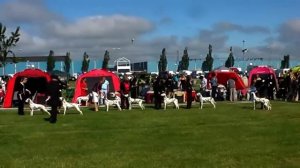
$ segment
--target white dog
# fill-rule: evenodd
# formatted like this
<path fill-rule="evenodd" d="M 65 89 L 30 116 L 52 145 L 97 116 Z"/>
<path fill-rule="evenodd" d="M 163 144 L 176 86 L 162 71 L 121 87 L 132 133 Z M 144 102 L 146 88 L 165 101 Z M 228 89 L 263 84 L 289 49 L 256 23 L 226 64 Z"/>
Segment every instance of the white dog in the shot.
<path fill-rule="evenodd" d="M 146 102 L 142 99 L 136 98 L 132 98 L 127 94 L 123 96 L 128 97 L 129 105 L 129 110 L 133 109 L 132 108 L 132 104 L 134 104 L 134 103 L 139 105 L 139 106 L 143 111 L 145 108 L 143 104 L 143 102 Z"/>
<path fill-rule="evenodd" d="M 77 97 L 76 102 L 79 102 L 77 103 L 81 105 L 82 100 L 83 101 L 86 102 L 86 107 L 88 105 L 89 97 L 90 99 L 90 94 L 89 94 L 85 96 L 81 96 Z"/>
<path fill-rule="evenodd" d="M 109 109 L 109 106 L 116 105 L 120 111 L 122 110 L 120 106 L 121 100 L 119 96 L 115 96 L 115 99 L 114 100 L 110 100 L 106 98 L 105 99 L 105 104 L 107 113 Z"/>
<path fill-rule="evenodd" d="M 167 103 L 168 104 L 173 103 L 175 105 L 176 109 L 179 109 L 178 99 L 176 98 L 168 98 L 165 93 L 163 93 L 160 95 L 164 97 L 164 102 L 163 100 L 164 106 L 164 110 L 166 110 Z"/>
<path fill-rule="evenodd" d="M 81 111 L 79 106 L 81 105 L 76 103 L 71 103 L 67 102 L 63 97 L 62 99 L 62 106 L 64 110 L 64 116 L 66 114 L 66 110 L 70 108 L 75 108 L 82 116 L 83 114 L 83 112 Z"/>
<path fill-rule="evenodd" d="M 260 98 L 256 97 L 255 93 L 253 92 L 251 93 L 253 97 L 253 99 L 254 111 L 256 108 L 256 102 L 261 103 L 263 104 L 264 108 L 268 109 L 266 110 L 271 110 L 271 105 L 269 99 L 265 98 Z"/>
<path fill-rule="evenodd" d="M 31 116 L 33 116 L 33 111 L 36 110 L 41 110 L 45 112 L 49 115 L 50 115 L 50 114 L 44 105 L 40 104 L 37 104 L 33 102 L 29 97 L 28 99 L 27 97 L 26 102 L 29 103 L 30 113 Z"/>
<path fill-rule="evenodd" d="M 202 110 L 203 106 L 203 103 L 208 102 L 212 104 L 215 109 L 216 107 L 216 103 L 214 99 L 215 98 L 209 97 L 203 97 L 201 93 L 197 93 L 197 96 L 199 96 L 200 107 Z"/>

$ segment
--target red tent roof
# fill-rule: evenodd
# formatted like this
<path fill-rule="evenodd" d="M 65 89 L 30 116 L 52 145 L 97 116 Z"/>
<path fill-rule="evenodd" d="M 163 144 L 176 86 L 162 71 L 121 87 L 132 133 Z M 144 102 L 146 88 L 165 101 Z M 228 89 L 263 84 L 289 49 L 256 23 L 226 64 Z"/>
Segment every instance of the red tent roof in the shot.
<path fill-rule="evenodd" d="M 23 71 L 17 73 L 8 81 L 7 86 L 7 91 L 4 99 L 3 106 L 4 108 L 8 108 L 12 107 L 12 102 L 14 94 L 15 88 L 15 83 L 17 78 L 25 77 L 30 78 L 47 78 L 45 79 L 49 82 L 51 78 L 49 74 L 39 69 L 31 68 L 30 69 L 26 69 Z"/>
<path fill-rule="evenodd" d="M 278 87 L 278 85 L 276 75 L 274 69 L 270 67 L 266 66 L 260 66 L 253 68 L 249 73 L 249 86 L 251 86 L 254 78 L 257 74 L 261 75 L 263 74 L 267 74 L 272 75 L 276 82 L 276 87 Z"/>
<path fill-rule="evenodd" d="M 101 77 L 111 77 L 112 82 L 111 80 L 110 86 L 112 84 L 115 92 L 120 90 L 120 81 L 119 77 L 115 74 L 105 69 L 94 69 L 80 76 L 76 81 L 75 87 L 75 91 L 72 102 L 76 102 L 77 97 L 81 96 L 81 83 L 84 78 Z"/>
<path fill-rule="evenodd" d="M 213 72 L 209 72 L 208 77 L 208 82 L 210 81 L 214 73 L 217 75 L 218 83 L 223 85 L 226 86 L 227 86 L 227 81 L 231 78 L 236 78 L 236 89 L 238 90 L 242 90 L 246 88 L 240 76 L 236 73 L 232 71 L 225 72 L 223 71 L 211 71 Z"/>

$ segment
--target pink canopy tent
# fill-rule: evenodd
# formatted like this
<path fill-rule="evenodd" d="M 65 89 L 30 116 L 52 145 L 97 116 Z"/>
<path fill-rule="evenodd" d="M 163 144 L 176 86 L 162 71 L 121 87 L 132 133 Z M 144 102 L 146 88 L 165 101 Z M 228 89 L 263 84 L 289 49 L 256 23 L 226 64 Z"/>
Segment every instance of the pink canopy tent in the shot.
<path fill-rule="evenodd" d="M 115 74 L 105 69 L 94 69 L 80 76 L 79 77 L 76 81 L 75 88 L 75 92 L 73 97 L 72 102 L 76 102 L 77 97 L 82 96 L 81 89 L 82 86 L 81 86 L 83 79 L 86 79 L 87 86 L 88 88 L 88 92 L 92 92 L 91 91 L 95 83 L 98 82 L 100 77 L 105 77 L 109 82 L 109 91 L 112 92 L 119 91 L 120 89 L 120 81 L 119 77 Z"/>
<path fill-rule="evenodd" d="M 235 78 L 236 80 L 236 89 L 238 90 L 242 90 L 246 88 L 240 76 L 236 73 L 232 71 L 211 71 L 213 72 L 209 72 L 208 77 L 208 84 L 211 79 L 214 73 L 215 74 L 217 75 L 218 83 L 223 85 L 225 86 L 227 85 L 227 81 L 232 78 Z"/>
<path fill-rule="evenodd" d="M 31 69 L 26 69 L 23 71 L 17 73 L 8 81 L 7 88 L 7 92 L 4 99 L 3 106 L 4 108 L 8 108 L 12 107 L 13 98 L 17 88 L 16 87 L 18 83 L 19 83 L 22 77 L 27 77 L 28 79 L 28 81 L 26 85 L 28 88 L 32 93 L 45 93 L 46 91 L 46 87 L 47 83 L 51 80 L 51 78 L 49 74 L 39 69 L 33 68 L 29 68 Z"/>
<path fill-rule="evenodd" d="M 273 68 L 266 66 L 260 66 L 253 68 L 249 73 L 249 85 L 250 87 L 253 83 L 253 81 L 256 77 L 258 75 L 262 78 L 266 78 L 267 76 L 272 75 L 276 82 L 276 88 L 278 88 L 278 84 L 276 74 Z"/>

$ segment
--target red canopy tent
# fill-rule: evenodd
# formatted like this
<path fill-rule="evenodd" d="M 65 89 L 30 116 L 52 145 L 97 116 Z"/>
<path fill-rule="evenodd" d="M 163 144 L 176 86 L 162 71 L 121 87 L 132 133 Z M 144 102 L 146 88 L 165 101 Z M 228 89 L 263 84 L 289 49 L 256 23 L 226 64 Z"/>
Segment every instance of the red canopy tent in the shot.
<path fill-rule="evenodd" d="M 215 74 L 217 75 L 218 83 L 224 85 L 226 87 L 227 85 L 227 81 L 232 78 L 235 78 L 236 80 L 236 89 L 238 90 L 242 90 L 246 88 L 240 76 L 236 73 L 232 71 L 211 71 L 210 73 L 209 71 L 208 78 L 208 84 L 211 79 L 214 73 Z"/>
<path fill-rule="evenodd" d="M 72 102 L 76 102 L 77 97 L 82 96 L 81 89 L 82 80 L 85 79 L 86 79 L 87 86 L 88 88 L 88 92 L 90 93 L 95 83 L 99 81 L 99 77 L 105 77 L 109 82 L 109 92 L 113 92 L 121 90 L 120 89 L 120 81 L 119 77 L 115 74 L 105 69 L 94 69 L 80 76 L 76 81 L 75 88 L 75 92 L 73 97 Z"/>
<path fill-rule="evenodd" d="M 23 71 L 17 73 L 8 81 L 7 86 L 7 91 L 4 99 L 3 106 L 4 108 L 8 108 L 12 107 L 13 98 L 17 88 L 16 87 L 17 85 L 20 81 L 22 77 L 27 77 L 28 79 L 28 81 L 26 85 L 29 90 L 33 93 L 45 93 L 46 91 L 46 85 L 50 80 L 51 78 L 49 74 L 39 69 L 31 68 L 30 69 L 26 69 Z"/>
<path fill-rule="evenodd" d="M 276 88 L 278 88 L 278 84 L 276 76 L 276 74 L 273 68 L 266 66 L 260 66 L 253 68 L 249 73 L 249 86 L 251 86 L 253 82 L 254 78 L 255 80 L 256 75 L 258 75 L 261 77 L 259 78 L 265 79 L 270 75 L 272 75 L 276 82 Z"/>

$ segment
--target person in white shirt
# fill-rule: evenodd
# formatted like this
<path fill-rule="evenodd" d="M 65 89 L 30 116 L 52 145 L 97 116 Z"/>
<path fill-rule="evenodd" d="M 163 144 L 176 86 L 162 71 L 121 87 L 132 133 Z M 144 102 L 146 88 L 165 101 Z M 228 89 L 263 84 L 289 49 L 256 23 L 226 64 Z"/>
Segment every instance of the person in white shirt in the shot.
<path fill-rule="evenodd" d="M 207 83 L 207 79 L 203 76 L 205 75 L 201 75 L 200 78 L 200 92 L 204 97 L 206 95 Z"/>
<path fill-rule="evenodd" d="M 2 78 L 1 76 L 0 78 L 0 84 L 2 87 L 3 92 L 6 93 L 6 83 Z"/>

